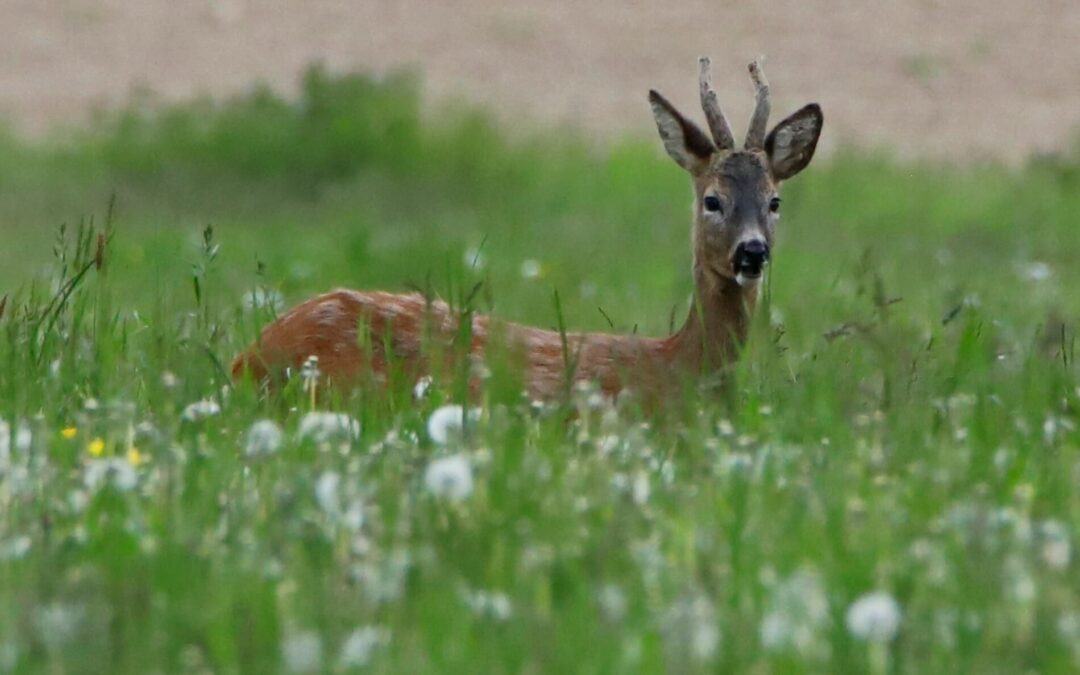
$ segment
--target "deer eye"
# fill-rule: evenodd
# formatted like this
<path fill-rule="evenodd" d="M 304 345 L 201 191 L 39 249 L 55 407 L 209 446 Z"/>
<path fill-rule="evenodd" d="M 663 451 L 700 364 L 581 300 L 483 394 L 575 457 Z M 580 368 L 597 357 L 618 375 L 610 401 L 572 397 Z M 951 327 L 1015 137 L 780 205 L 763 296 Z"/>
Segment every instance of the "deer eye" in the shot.
<path fill-rule="evenodd" d="M 719 212 L 722 207 L 720 199 L 714 195 L 709 195 L 704 198 L 703 203 L 705 210 L 712 212 Z"/>
<path fill-rule="evenodd" d="M 769 203 L 769 209 L 772 213 L 776 213 L 780 210 L 781 199 L 778 197 L 773 197 Z"/>

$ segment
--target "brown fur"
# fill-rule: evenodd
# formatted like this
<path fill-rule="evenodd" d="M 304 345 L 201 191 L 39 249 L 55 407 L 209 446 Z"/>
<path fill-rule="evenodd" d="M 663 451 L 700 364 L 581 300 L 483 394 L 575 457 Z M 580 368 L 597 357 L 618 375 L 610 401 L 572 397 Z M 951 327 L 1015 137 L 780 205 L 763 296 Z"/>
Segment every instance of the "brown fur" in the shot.
<path fill-rule="evenodd" d="M 413 380 L 433 371 L 445 371 L 465 357 L 482 363 L 493 337 L 519 358 L 528 395 L 541 399 L 555 398 L 572 381 L 593 381 L 609 396 L 630 389 L 654 401 L 682 389 L 690 378 L 715 372 L 733 360 L 746 337 L 758 293 L 757 282 L 742 284 L 732 264 L 735 249 L 750 236 L 772 245 L 777 215 L 769 204 L 775 201 L 780 181 L 793 175 L 809 164 L 822 125 L 820 109 L 811 104 L 777 125 L 764 144 L 738 151 L 713 147 L 713 141 L 656 92 L 649 93 L 666 151 L 691 174 L 694 186 L 693 266 L 694 296 L 687 319 L 680 330 L 666 338 L 588 333 L 566 335 L 566 355 L 561 334 L 469 314 L 469 330 L 462 330 L 462 316 L 440 300 L 429 301 L 420 295 L 338 290 L 305 301 L 265 328 L 258 342 L 236 358 L 231 371 L 236 379 L 248 374 L 261 382 L 275 383 L 287 369 L 299 369 L 310 356 L 317 356 L 320 371 L 338 386 L 348 386 L 367 378 L 383 384 L 393 370 Z M 713 139 L 728 139 L 731 133 L 707 82 L 707 62 L 702 66 L 701 85 Z M 754 139 L 761 135 L 757 127 L 764 125 L 761 110 L 768 111 L 768 90 L 759 69 L 753 73 L 759 85 Z M 702 204 L 708 196 L 722 200 L 724 209 L 709 212 Z"/>

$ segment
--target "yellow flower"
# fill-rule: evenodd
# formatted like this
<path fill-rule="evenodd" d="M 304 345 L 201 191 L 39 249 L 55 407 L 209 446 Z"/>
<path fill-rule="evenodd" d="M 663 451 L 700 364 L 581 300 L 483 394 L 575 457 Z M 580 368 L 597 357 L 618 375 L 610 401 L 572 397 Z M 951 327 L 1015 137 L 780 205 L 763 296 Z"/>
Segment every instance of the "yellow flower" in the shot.
<path fill-rule="evenodd" d="M 128 462 L 134 467 L 141 465 L 145 460 L 138 448 L 134 447 L 130 447 L 127 452 L 126 457 Z"/>
<path fill-rule="evenodd" d="M 88 450 L 91 455 L 95 457 L 99 457 L 104 453 L 105 447 L 105 443 L 103 439 L 99 438 L 95 438 L 88 444 Z"/>
<path fill-rule="evenodd" d="M 73 439 L 77 435 L 78 431 L 76 427 L 67 427 L 62 429 L 60 433 L 63 438 L 69 440 Z"/>

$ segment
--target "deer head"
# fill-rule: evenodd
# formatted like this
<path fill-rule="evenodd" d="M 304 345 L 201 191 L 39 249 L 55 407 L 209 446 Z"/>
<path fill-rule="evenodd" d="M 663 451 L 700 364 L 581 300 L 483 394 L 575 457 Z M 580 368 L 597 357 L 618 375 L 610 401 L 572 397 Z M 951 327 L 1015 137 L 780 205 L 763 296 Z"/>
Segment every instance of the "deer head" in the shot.
<path fill-rule="evenodd" d="M 714 287 L 733 282 L 741 286 L 753 286 L 759 281 L 771 254 L 776 224 L 780 215 L 779 189 L 781 182 L 799 173 L 812 159 L 823 124 L 822 111 L 816 103 L 808 104 L 779 123 L 766 135 L 766 126 L 770 109 L 769 88 L 758 61 L 748 66 L 756 91 L 756 103 L 742 149 L 736 149 L 730 126 L 720 108 L 711 84 L 710 61 L 701 57 L 699 79 L 700 99 L 712 138 L 681 114 L 655 90 L 650 91 L 649 98 L 657 125 L 667 153 L 692 176 L 695 192 L 693 235 L 694 276 L 697 283 Z"/>

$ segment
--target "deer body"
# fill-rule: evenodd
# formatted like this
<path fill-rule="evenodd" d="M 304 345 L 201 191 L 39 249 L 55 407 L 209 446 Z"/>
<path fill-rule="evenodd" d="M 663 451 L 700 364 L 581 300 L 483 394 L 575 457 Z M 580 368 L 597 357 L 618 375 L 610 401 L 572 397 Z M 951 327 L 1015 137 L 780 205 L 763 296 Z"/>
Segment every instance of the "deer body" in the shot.
<path fill-rule="evenodd" d="M 237 357 L 233 365 L 234 378 L 249 374 L 259 381 L 273 383 L 281 373 L 300 368 L 311 356 L 317 357 L 319 370 L 332 382 L 345 386 L 368 378 L 382 384 L 395 372 L 413 380 L 429 373 L 444 371 L 462 357 L 481 363 L 495 340 L 520 364 L 529 396 L 547 400 L 564 391 L 569 381 L 593 381 L 610 396 L 627 389 L 655 398 L 679 391 L 690 378 L 715 372 L 735 359 L 748 332 L 760 279 L 770 254 L 779 207 L 778 183 L 802 170 L 811 160 L 822 125 L 821 109 L 812 103 L 778 124 L 766 137 L 765 126 L 769 108 L 769 90 L 756 62 L 749 67 L 757 90 L 757 103 L 743 149 L 738 151 L 711 87 L 708 60 L 702 58 L 699 83 L 702 104 L 712 133 L 712 140 L 655 91 L 648 97 L 667 153 L 692 176 L 694 187 L 693 264 L 694 298 L 683 328 L 665 339 L 598 333 L 571 333 L 564 336 L 558 332 L 497 321 L 486 316 L 458 313 L 445 303 L 416 294 L 336 290 L 301 303 L 265 328 L 258 342 Z M 460 323 L 467 317 L 471 323 L 466 330 Z"/>

